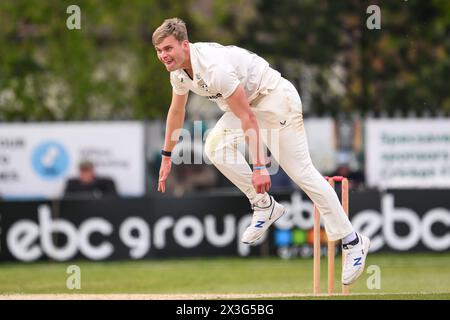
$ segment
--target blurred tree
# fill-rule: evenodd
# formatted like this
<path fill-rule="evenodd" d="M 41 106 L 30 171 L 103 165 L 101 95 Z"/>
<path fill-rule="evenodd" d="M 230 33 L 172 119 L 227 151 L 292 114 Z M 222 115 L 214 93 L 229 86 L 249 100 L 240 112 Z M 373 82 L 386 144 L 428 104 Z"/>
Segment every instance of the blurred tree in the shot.
<path fill-rule="evenodd" d="M 373 1 L 359 0 L 336 1 L 332 0 L 135 0 L 131 2 L 117 1 L 81 0 L 76 3 L 81 8 L 81 30 L 66 29 L 67 8 L 73 1 L 1 0 L 0 5 L 0 121 L 24 120 L 143 119 L 161 117 L 166 113 L 171 94 L 167 72 L 158 61 L 151 42 L 151 33 L 165 18 L 178 16 L 187 21 L 190 41 L 216 41 L 225 44 L 236 44 L 254 51 L 265 58 L 298 86 L 302 96 L 305 111 L 317 114 L 351 112 L 357 111 L 395 114 L 396 112 L 421 114 L 445 112 L 450 115 L 450 100 L 447 81 L 450 68 L 450 1 L 444 0 Z M 373 3 L 381 7 L 381 30 L 366 29 L 367 7 Z"/>
<path fill-rule="evenodd" d="M 69 30 L 66 26 L 66 19 L 70 16 L 65 11 L 72 1 L 5 0 L 0 2 L 0 120 L 69 120 L 151 118 L 165 113 L 170 97 L 170 87 L 167 81 L 160 81 L 168 78 L 167 72 L 157 60 L 151 41 L 151 33 L 166 17 L 181 16 L 189 23 L 189 1 L 163 0 L 137 0 L 132 2 L 116 1 L 85 0 L 76 2 L 81 10 L 81 30 Z"/>
<path fill-rule="evenodd" d="M 258 15 L 247 26 L 247 30 L 254 30 L 241 39 L 241 45 L 248 44 L 258 53 L 263 56 L 269 56 L 275 66 L 282 70 L 283 75 L 298 85 L 303 97 L 302 87 L 308 87 L 306 94 L 311 96 L 311 104 L 315 111 L 320 114 L 327 112 L 335 113 L 341 110 L 346 84 L 345 74 L 340 65 L 344 63 L 343 54 L 349 50 L 354 50 L 358 44 L 352 41 L 353 34 L 347 29 L 352 28 L 356 24 L 359 28 L 358 1 L 339 1 L 317 0 L 290 1 L 286 0 L 277 1 L 261 0 L 256 2 Z M 310 74 L 307 78 L 303 77 L 304 74 Z"/>
<path fill-rule="evenodd" d="M 448 53 L 450 49 L 450 2 L 446 0 L 422 1 L 418 0 L 385 2 L 353 0 L 345 1 L 321 0 L 282 0 L 278 1 L 260 0 L 255 2 L 257 15 L 247 25 L 246 30 L 253 30 L 241 37 L 240 44 L 249 46 L 263 56 L 268 57 L 282 70 L 284 75 L 298 85 L 303 97 L 310 96 L 311 110 L 317 114 L 360 111 L 365 112 L 372 111 L 376 113 L 385 112 L 393 114 L 400 110 L 405 114 L 414 110 L 418 115 L 427 111 L 432 113 L 441 112 L 450 113 L 450 100 L 445 89 L 449 72 L 450 60 Z M 366 26 L 366 21 L 369 16 L 366 12 L 368 5 L 378 5 L 381 9 L 382 21 L 381 30 L 369 30 Z"/>
<path fill-rule="evenodd" d="M 392 2 L 380 4 L 383 18 L 381 31 L 375 32 L 364 29 L 362 43 L 362 58 L 364 71 L 363 84 L 365 92 L 364 96 L 365 102 L 357 105 L 365 110 L 386 111 L 391 115 L 399 111 L 404 115 L 412 112 L 418 115 L 433 114 L 444 112 L 450 115 L 450 98 L 448 94 L 448 76 L 450 72 L 450 2 L 445 0 L 437 0 L 427 1 L 411 0 L 407 2 Z"/>

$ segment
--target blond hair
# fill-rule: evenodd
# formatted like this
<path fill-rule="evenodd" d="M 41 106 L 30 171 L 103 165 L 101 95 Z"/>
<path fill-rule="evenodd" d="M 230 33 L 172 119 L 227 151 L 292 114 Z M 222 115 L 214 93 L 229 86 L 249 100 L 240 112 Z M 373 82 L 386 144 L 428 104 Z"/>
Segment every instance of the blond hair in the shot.
<path fill-rule="evenodd" d="M 175 17 L 175 18 L 166 19 L 154 32 L 152 36 L 152 41 L 153 45 L 157 45 L 161 43 L 164 39 L 172 35 L 179 41 L 188 40 L 186 25 L 184 21 L 180 19 Z"/>

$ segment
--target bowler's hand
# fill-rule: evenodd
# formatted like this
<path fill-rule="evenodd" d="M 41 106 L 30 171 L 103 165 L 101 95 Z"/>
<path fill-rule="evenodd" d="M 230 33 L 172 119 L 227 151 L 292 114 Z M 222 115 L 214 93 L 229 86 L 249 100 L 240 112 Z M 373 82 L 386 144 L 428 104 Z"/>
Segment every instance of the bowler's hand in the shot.
<path fill-rule="evenodd" d="M 253 172 L 252 179 L 252 183 L 257 193 L 264 194 L 262 193 L 268 192 L 271 186 L 271 181 L 270 176 L 266 168 L 262 170 L 254 170 Z"/>
<path fill-rule="evenodd" d="M 172 162 L 170 157 L 162 156 L 162 158 L 159 175 L 158 186 L 158 191 L 164 193 L 165 191 L 165 182 L 171 170 L 171 166 Z"/>

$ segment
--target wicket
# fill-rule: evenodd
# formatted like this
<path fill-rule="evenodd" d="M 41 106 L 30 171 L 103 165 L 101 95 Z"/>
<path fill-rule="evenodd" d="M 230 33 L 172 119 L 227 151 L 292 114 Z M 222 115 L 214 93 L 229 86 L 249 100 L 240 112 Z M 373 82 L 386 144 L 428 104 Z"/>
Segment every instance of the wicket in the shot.
<path fill-rule="evenodd" d="M 314 204 L 314 208 L 313 251 L 313 294 L 320 294 L 320 270 L 321 248 L 321 239 L 320 216 L 319 210 Z M 327 251 L 328 267 L 328 294 L 332 294 L 334 290 L 334 284 L 335 278 L 334 274 L 335 264 L 335 251 L 336 241 L 328 241 Z M 348 179 L 341 176 L 335 176 L 331 177 L 324 177 L 334 189 L 336 182 L 341 182 L 341 204 L 347 216 L 349 212 L 348 185 Z M 342 294 L 349 294 L 349 287 L 345 285 L 342 285 Z M 342 255 L 342 268 L 344 265 L 344 255 Z"/>

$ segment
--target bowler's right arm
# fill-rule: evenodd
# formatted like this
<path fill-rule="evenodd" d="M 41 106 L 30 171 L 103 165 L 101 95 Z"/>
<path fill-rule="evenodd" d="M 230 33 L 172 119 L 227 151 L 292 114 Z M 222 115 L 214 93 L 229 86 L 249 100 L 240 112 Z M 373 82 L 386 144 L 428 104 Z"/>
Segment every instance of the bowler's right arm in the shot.
<path fill-rule="evenodd" d="M 169 109 L 166 121 L 166 128 L 164 148 L 163 150 L 170 152 L 174 149 L 175 146 L 178 141 L 180 133 L 180 129 L 183 127 L 185 118 L 185 109 L 188 97 L 188 93 L 183 95 L 179 95 L 172 91 L 172 100 Z M 163 154 L 160 168 L 158 184 L 158 192 L 165 192 L 165 182 L 171 170 L 171 157 L 165 156 Z"/>

